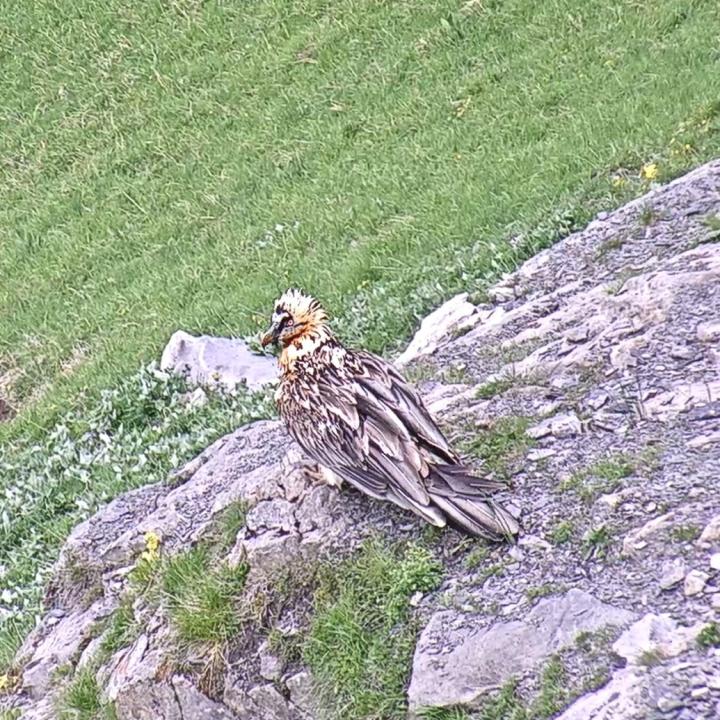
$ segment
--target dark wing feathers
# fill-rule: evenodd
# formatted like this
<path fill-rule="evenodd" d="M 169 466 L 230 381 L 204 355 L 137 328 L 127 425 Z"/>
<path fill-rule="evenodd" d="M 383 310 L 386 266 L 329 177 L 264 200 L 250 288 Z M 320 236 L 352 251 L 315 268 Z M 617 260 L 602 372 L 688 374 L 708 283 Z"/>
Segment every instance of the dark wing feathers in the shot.
<path fill-rule="evenodd" d="M 354 354 L 364 371 L 355 376 L 355 380 L 371 394 L 387 403 L 402 421 L 405 427 L 412 431 L 431 450 L 448 462 L 454 462 L 458 459 L 449 446 L 446 440 L 429 414 L 416 391 L 408 385 L 395 368 L 369 353 L 355 352 Z"/>
<path fill-rule="evenodd" d="M 500 483 L 475 477 L 458 459 L 424 406 L 419 396 L 393 367 L 369 353 L 346 351 L 343 364 L 332 362 L 293 378 L 280 393 L 280 409 L 293 436 L 311 457 L 371 496 L 392 501 L 419 514 L 431 523 L 442 526 L 447 520 L 471 533 L 497 539 L 514 536 L 518 530 L 517 523 L 508 512 L 488 498 L 488 493 L 504 486 Z"/>

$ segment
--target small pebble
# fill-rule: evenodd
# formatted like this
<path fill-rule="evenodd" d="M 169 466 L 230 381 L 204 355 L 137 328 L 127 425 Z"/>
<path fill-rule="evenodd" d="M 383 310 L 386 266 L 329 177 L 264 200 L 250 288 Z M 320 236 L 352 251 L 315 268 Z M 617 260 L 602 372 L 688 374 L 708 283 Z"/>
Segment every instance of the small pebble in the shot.
<path fill-rule="evenodd" d="M 710 567 L 714 570 L 720 570 L 720 553 L 713 553 L 710 558 Z"/>
<path fill-rule="evenodd" d="M 684 593 L 686 597 L 691 597 L 699 594 L 702 592 L 709 577 L 708 574 L 698 570 L 692 570 L 685 576 L 684 587 Z"/>
<path fill-rule="evenodd" d="M 668 712 L 676 709 L 682 707 L 682 704 L 677 698 L 668 696 L 661 696 L 658 700 L 656 704 L 658 709 L 663 712 Z"/>
<path fill-rule="evenodd" d="M 685 562 L 680 558 L 678 558 L 664 563 L 661 569 L 661 576 L 659 581 L 659 585 L 662 590 L 667 590 L 682 582 L 686 574 L 686 567 Z"/>
<path fill-rule="evenodd" d="M 710 693 L 709 688 L 706 686 L 692 689 L 691 693 L 691 697 L 694 699 L 698 699 L 704 697 Z"/>
<path fill-rule="evenodd" d="M 516 546 L 512 546 L 508 551 L 508 555 L 516 561 L 521 562 L 524 556 L 522 550 Z"/>

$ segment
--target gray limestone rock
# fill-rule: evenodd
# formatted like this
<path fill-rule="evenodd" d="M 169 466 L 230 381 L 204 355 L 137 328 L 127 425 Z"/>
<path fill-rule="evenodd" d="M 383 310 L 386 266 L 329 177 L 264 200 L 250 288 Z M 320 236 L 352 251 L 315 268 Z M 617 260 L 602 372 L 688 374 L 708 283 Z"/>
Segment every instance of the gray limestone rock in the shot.
<path fill-rule="evenodd" d="M 685 577 L 686 571 L 686 566 L 684 561 L 678 557 L 663 564 L 659 581 L 659 585 L 661 589 L 666 590 L 672 588 L 682 582 Z"/>
<path fill-rule="evenodd" d="M 272 357 L 253 353 L 244 340 L 209 336 L 193 336 L 183 331 L 177 331 L 171 337 L 162 354 L 160 365 L 162 369 L 186 375 L 191 382 L 201 385 L 220 385 L 228 389 L 233 389 L 239 384 L 246 384 L 249 389 L 256 390 L 276 380 L 278 373 L 276 362 Z"/>
<path fill-rule="evenodd" d="M 586 592 L 571 590 L 564 594 L 542 600 L 522 619 L 496 623 L 486 627 L 477 627 L 452 611 L 439 611 L 422 632 L 416 648 L 408 695 L 409 705 L 416 718 L 419 710 L 425 707 L 444 707 L 472 704 L 485 693 L 500 686 L 511 677 L 528 671 L 550 655 L 572 644 L 580 632 L 590 632 L 609 626 L 623 626 L 633 619 L 633 613 L 602 602 Z"/>
<path fill-rule="evenodd" d="M 700 594 L 703 590 L 709 578 L 708 574 L 699 570 L 691 570 L 685 577 L 683 589 L 685 596 L 690 597 Z"/>
<path fill-rule="evenodd" d="M 420 327 L 406 349 L 396 360 L 396 365 L 403 366 L 422 356 L 432 354 L 441 340 L 447 336 L 453 329 L 459 326 L 472 324 L 477 308 L 467 300 L 468 294 L 462 293 L 449 300 L 424 318 Z"/>
<path fill-rule="evenodd" d="M 647 692 L 648 679 L 646 674 L 634 667 L 628 667 L 615 672 L 609 682 L 597 691 L 586 694 L 574 702 L 563 712 L 558 716 L 556 720 L 644 720 L 648 717 L 646 704 L 644 696 Z"/>
<path fill-rule="evenodd" d="M 664 658 L 675 657 L 688 649 L 697 636 L 702 626 L 698 624 L 691 627 L 683 627 L 667 614 L 658 615 L 649 613 L 629 627 L 613 644 L 613 650 L 621 657 L 627 660 L 629 664 L 641 665 L 648 653 Z"/>

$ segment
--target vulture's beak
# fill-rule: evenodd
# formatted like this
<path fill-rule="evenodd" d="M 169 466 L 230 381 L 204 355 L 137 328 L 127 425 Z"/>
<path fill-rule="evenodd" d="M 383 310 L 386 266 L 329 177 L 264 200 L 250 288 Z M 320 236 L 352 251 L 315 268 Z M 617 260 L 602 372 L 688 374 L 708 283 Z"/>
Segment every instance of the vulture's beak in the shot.
<path fill-rule="evenodd" d="M 268 330 L 261 336 L 260 341 L 263 348 L 271 344 L 275 344 L 278 342 L 279 330 L 278 326 L 276 324 L 272 324 Z"/>

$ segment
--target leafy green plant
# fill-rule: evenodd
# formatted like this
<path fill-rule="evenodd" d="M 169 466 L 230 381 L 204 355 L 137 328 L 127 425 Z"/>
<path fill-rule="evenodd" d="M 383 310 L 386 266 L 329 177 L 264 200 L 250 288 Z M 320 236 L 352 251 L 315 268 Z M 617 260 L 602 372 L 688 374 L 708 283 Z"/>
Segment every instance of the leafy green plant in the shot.
<path fill-rule="evenodd" d="M 166 478 L 171 469 L 183 463 L 221 435 L 254 418 L 268 416 L 274 411 L 272 401 L 263 395 L 251 395 L 241 388 L 236 392 L 208 391 L 208 402 L 200 408 L 187 404 L 185 397 L 189 387 L 183 378 L 162 372 L 153 363 L 112 390 L 105 391 L 97 404 L 65 413 L 43 440 L 0 445 L 0 490 L 5 515 L 0 528 L 0 553 L 8 570 L 0 579 L 0 592 L 4 592 L 6 613 L 0 623 L 0 668 L 7 667 L 39 607 L 41 592 L 60 544 L 72 527 L 122 491 Z M 86 565 L 68 565 L 68 572 L 79 573 L 74 582 L 87 595 L 100 590 L 99 579 L 92 578 Z M 133 573 L 134 578 L 153 571 L 152 563 L 140 563 Z M 241 508 L 236 508 L 231 525 L 241 520 Z"/>
<path fill-rule="evenodd" d="M 612 533 L 608 526 L 603 524 L 592 528 L 587 532 L 583 540 L 584 547 L 587 554 L 595 554 L 600 557 L 604 556 L 612 541 Z"/>
<path fill-rule="evenodd" d="M 711 622 L 703 627 L 697 637 L 697 644 L 701 647 L 705 648 L 712 647 L 720 647 L 720 625 L 715 622 Z"/>
<path fill-rule="evenodd" d="M 555 526 L 548 534 L 550 541 L 557 545 L 565 544 L 573 538 L 575 531 L 574 525 L 571 521 L 562 521 Z"/>

